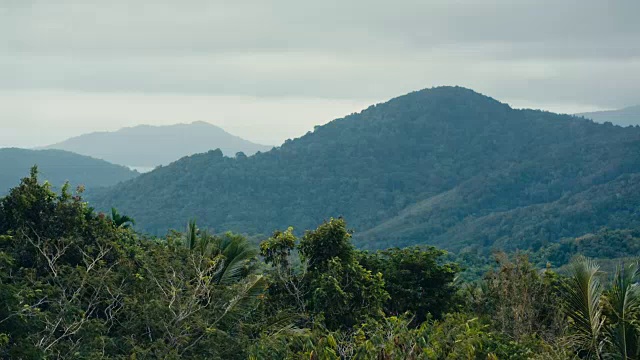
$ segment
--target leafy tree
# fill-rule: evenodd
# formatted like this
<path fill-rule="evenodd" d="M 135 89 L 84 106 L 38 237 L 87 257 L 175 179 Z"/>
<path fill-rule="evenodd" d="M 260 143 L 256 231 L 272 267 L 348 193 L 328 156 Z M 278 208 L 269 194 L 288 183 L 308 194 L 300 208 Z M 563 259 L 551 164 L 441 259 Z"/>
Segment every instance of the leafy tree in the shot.
<path fill-rule="evenodd" d="M 321 317 L 328 328 L 332 329 L 347 328 L 364 321 L 368 318 L 379 318 L 382 314 L 383 305 L 389 296 L 384 287 L 384 281 L 380 273 L 374 274 L 358 263 L 355 254 L 355 250 L 350 241 L 351 235 L 347 229 L 344 219 L 332 219 L 319 226 L 316 230 L 307 232 L 300 243 L 300 254 L 307 263 L 309 282 L 312 291 L 308 307 L 311 312 Z"/>
<path fill-rule="evenodd" d="M 68 191 L 68 185 L 63 187 L 59 196 L 53 193 L 47 183 L 39 184 L 37 168 L 33 168 L 30 177 L 26 178 L 4 198 L 0 202 L 0 239 L 0 252 L 4 267 L 0 274 L 3 294 L 8 297 L 0 313 L 0 333 L 8 334 L 8 341 L 4 350 L 4 356 L 14 358 L 62 357 L 77 353 L 89 357 L 95 349 L 93 340 L 99 339 L 114 320 L 121 300 L 122 290 L 120 285 L 129 263 L 123 252 L 131 240 L 130 233 L 125 230 L 116 228 L 103 216 L 97 215 L 83 202 L 78 194 L 72 196 Z M 92 340 L 81 341 L 83 335 Z"/>
<path fill-rule="evenodd" d="M 269 301 L 272 310 L 293 309 L 304 316 L 307 316 L 307 304 L 310 292 L 309 281 L 307 274 L 306 264 L 300 264 L 294 267 L 293 261 L 291 258 L 292 254 L 296 249 L 298 239 L 293 233 L 293 228 L 289 227 L 286 231 L 275 231 L 270 238 L 260 243 L 260 253 L 266 264 L 272 266 L 267 272 L 271 285 L 269 289 L 270 298 Z"/>
<path fill-rule="evenodd" d="M 190 250 L 179 244 L 149 244 L 143 244 L 143 250 L 137 259 L 136 280 L 131 291 L 130 303 L 126 310 L 127 314 L 121 318 L 115 331 L 123 337 L 125 351 L 144 358 L 242 358 L 242 351 L 238 348 L 239 332 L 238 325 L 257 308 L 266 286 L 265 278 L 260 275 L 248 274 L 228 284 L 218 284 L 225 270 L 225 257 L 220 254 L 212 257 L 208 254 Z"/>
<path fill-rule="evenodd" d="M 395 248 L 379 251 L 375 253 L 364 252 L 360 254 L 360 263 L 373 273 L 381 273 L 385 281 L 385 288 L 390 296 L 385 305 L 385 313 L 392 315 L 398 315 L 409 312 L 416 316 L 415 321 L 419 324 L 426 320 L 429 313 L 438 319 L 445 313 L 455 309 L 457 288 L 454 283 L 459 268 L 456 264 L 448 263 L 442 264 L 442 257 L 447 253 L 432 247 L 428 248 L 411 247 L 403 249 Z"/>
<path fill-rule="evenodd" d="M 241 321 L 247 321 L 258 306 L 266 286 L 265 277 L 253 273 L 256 250 L 242 237 L 230 233 L 220 237 L 201 236 L 209 241 L 203 252 L 203 241 L 191 250 L 175 242 L 140 238 L 128 228 L 114 226 L 112 219 L 96 213 L 77 195 L 70 195 L 66 185 L 59 196 L 51 191 L 48 184 L 39 184 L 35 168 L 32 174 L 0 201 L 0 217 L 3 221 L 0 236 L 0 335 L 0 357 L 21 359 L 42 358 L 199 358 L 203 357 L 230 358 L 238 353 L 238 343 L 246 337 L 240 328 Z M 222 339 L 229 346 L 219 345 Z"/>
<path fill-rule="evenodd" d="M 510 258 L 505 253 L 498 253 L 495 260 L 497 267 L 486 274 L 480 287 L 469 286 L 472 305 L 477 312 L 490 318 L 496 329 L 510 337 L 518 340 L 532 336 L 536 336 L 548 340 L 559 337 L 563 332 L 563 324 L 567 321 L 557 310 L 558 304 L 562 303 L 561 282 L 557 275 L 548 269 L 541 271 L 535 268 L 526 255 L 522 254 L 516 254 Z"/>
<path fill-rule="evenodd" d="M 293 228 L 289 227 L 286 231 L 275 231 L 272 237 L 265 241 L 261 242 L 260 249 L 261 254 L 267 264 L 272 264 L 277 267 L 283 268 L 287 268 L 290 266 L 290 262 L 289 258 L 296 245 L 297 239 L 293 232 Z"/>
<path fill-rule="evenodd" d="M 346 228 L 346 222 L 342 219 L 332 219 L 322 224 L 315 230 L 306 232 L 300 243 L 300 253 L 306 262 L 310 272 L 319 273 L 327 271 L 331 262 L 335 259 L 342 263 L 353 263 L 355 260 L 355 249 L 350 240 L 352 235 Z"/>
<path fill-rule="evenodd" d="M 358 263 L 355 249 L 350 241 L 351 235 L 344 220 L 332 218 L 319 226 L 316 230 L 306 232 L 298 247 L 303 269 L 296 272 L 291 267 L 290 255 L 297 241 L 291 228 L 284 232 L 276 231 L 272 237 L 261 243 L 261 252 L 267 263 L 273 265 L 273 286 L 270 292 L 273 299 L 283 300 L 290 306 L 309 313 L 315 322 L 334 330 L 349 328 L 370 318 L 378 318 L 382 316 L 382 306 L 388 297 L 381 274 L 374 274 Z"/>

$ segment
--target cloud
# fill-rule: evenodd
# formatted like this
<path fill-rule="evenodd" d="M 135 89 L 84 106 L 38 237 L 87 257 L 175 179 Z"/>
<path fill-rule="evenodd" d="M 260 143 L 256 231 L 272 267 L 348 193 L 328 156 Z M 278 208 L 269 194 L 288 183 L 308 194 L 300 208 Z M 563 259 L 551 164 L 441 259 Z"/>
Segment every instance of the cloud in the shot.
<path fill-rule="evenodd" d="M 139 0 L 90 1 L 0 0 L 0 92 L 34 94 L 44 91 L 70 95 L 66 103 L 84 93 L 103 97 L 105 102 L 130 94 L 180 99 L 187 97 L 248 97 L 285 105 L 293 98 L 352 103 L 384 100 L 410 91 L 438 85 L 463 85 L 503 100 L 523 104 L 553 104 L 554 108 L 570 110 L 577 108 L 613 108 L 640 103 L 640 27 L 640 0 L 448 0 L 346 1 L 252 0 L 222 1 L 188 0 L 183 1 Z M 73 116 L 73 109 L 64 111 L 65 116 Z M 25 110 L 21 117 L 32 116 Z M 0 118 L 7 114 L 0 108 Z"/>
<path fill-rule="evenodd" d="M 304 134 L 315 126 L 360 110 L 371 104 L 375 100 L 356 101 L 342 100 L 286 98 L 268 99 L 244 96 L 228 96 L 126 93 L 95 93 L 60 91 L 0 91 L 0 108 L 2 112 L 0 119 L 0 146 L 22 146 L 31 147 L 42 146 L 61 141 L 69 137 L 95 131 L 111 131 L 138 124 L 164 125 L 204 121 L 221 126 L 228 131 L 252 141 L 268 145 L 280 145 L 285 139 L 297 137 Z"/>
<path fill-rule="evenodd" d="M 308 2 L 292 0 L 186 1 L 124 0 L 104 1 L 68 1 L 4 0 L 1 28 L 7 39 L 3 46 L 6 50 L 44 55 L 168 55 L 172 56 L 188 53 L 208 53 L 305 50 L 322 51 L 351 51 L 423 50 L 450 44 L 466 45 L 481 44 L 532 45 L 536 50 L 549 49 L 545 56 L 566 55 L 603 57 L 638 55 L 639 46 L 635 40 L 640 34 L 636 16 L 640 11 L 640 3 L 635 0 L 602 1 L 598 0 L 437 0 L 425 1 L 407 0 L 389 1 L 363 0 Z M 600 53 L 593 49 L 607 49 Z"/>
<path fill-rule="evenodd" d="M 400 55 L 376 56 L 355 53 L 337 56 L 329 53 L 298 52 L 231 53 L 215 55 L 194 55 L 175 57 L 132 57 L 113 59 L 93 59 L 51 56 L 0 57 L 0 90 L 57 89 L 90 92 L 120 92 L 227 95 L 267 97 L 302 97 L 353 100 L 390 98 L 413 90 L 439 85 L 460 85 L 469 87 L 502 100 L 517 98 L 543 103 L 548 102 L 568 101 L 604 107 L 619 107 L 640 101 L 640 59 L 521 59 L 492 59 L 473 49 L 449 48 Z"/>

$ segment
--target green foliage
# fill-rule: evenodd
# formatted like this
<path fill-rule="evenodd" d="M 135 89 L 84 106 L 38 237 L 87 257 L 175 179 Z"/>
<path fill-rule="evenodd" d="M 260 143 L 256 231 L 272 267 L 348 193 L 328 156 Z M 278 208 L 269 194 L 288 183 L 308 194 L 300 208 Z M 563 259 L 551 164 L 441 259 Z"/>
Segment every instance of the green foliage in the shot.
<path fill-rule="evenodd" d="M 331 329 L 348 328 L 362 322 L 369 317 L 375 318 L 382 315 L 382 304 L 387 300 L 388 295 L 384 289 L 384 281 L 380 273 L 374 274 L 360 265 L 355 256 L 355 250 L 350 241 L 351 236 L 343 219 L 331 219 L 312 231 L 308 231 L 300 242 L 299 248 L 302 259 L 306 261 L 309 281 L 312 292 L 309 302 L 309 308 L 312 313 L 322 316 L 327 327 Z"/>
<path fill-rule="evenodd" d="M 0 232 L 3 236 L 0 245 L 3 262 L 1 293 L 5 300 L 0 315 L 0 333 L 8 334 L 8 342 L 3 351 L 6 356 L 14 358 L 36 358 L 46 354 L 57 354 L 61 357 L 74 353 L 91 354 L 93 345 L 90 341 L 78 342 L 82 335 L 97 340 L 113 319 L 102 311 L 116 308 L 120 298 L 119 288 L 109 286 L 121 282 L 124 274 L 115 269 L 126 268 L 128 260 L 124 256 L 124 249 L 131 240 L 130 233 L 116 228 L 102 215 L 95 215 L 78 195 L 70 196 L 67 185 L 58 197 L 51 191 L 48 184 L 39 184 L 37 170 L 33 167 L 30 177 L 23 179 L 21 184 L 0 201 Z"/>
<path fill-rule="evenodd" d="M 640 268 L 638 262 L 626 265 L 622 264 L 619 266 L 614 279 L 612 287 L 607 297 L 607 306 L 609 321 L 613 324 L 612 335 L 614 346 L 616 347 L 621 359 L 636 359 L 640 358 L 640 334 L 637 321 L 640 317 L 640 288 L 637 283 L 640 282 Z"/>
<path fill-rule="evenodd" d="M 111 208 L 111 218 L 113 222 L 116 227 L 128 228 L 135 224 L 135 220 L 125 215 L 121 215 L 115 208 Z"/>
<path fill-rule="evenodd" d="M 311 271 L 319 273 L 327 271 L 334 259 L 342 263 L 352 263 L 355 259 L 355 250 L 350 240 L 352 235 L 346 228 L 345 220 L 333 218 L 321 225 L 314 231 L 307 231 L 300 243 L 300 253 L 305 261 L 306 260 Z"/>
<path fill-rule="evenodd" d="M 221 259 L 219 271 L 216 273 L 215 280 L 217 284 L 230 284 L 245 277 L 253 271 L 255 267 L 255 262 L 258 251 L 244 236 L 230 232 L 220 235 L 212 235 L 206 230 L 202 230 L 198 228 L 195 220 L 189 220 L 185 234 L 175 233 L 170 234 L 167 239 L 169 243 L 183 247 L 192 252 L 204 257 L 208 257 L 212 259 L 217 258 Z"/>
<path fill-rule="evenodd" d="M 517 254 L 511 259 L 505 254 L 499 252 L 496 256 L 496 268 L 487 273 L 480 285 L 467 285 L 467 293 L 471 307 L 478 313 L 492 319 L 492 323 L 499 332 L 513 339 L 521 340 L 533 335 L 548 340 L 556 338 L 562 334 L 566 319 L 557 310 L 557 306 L 562 303 L 561 288 L 561 282 L 557 275 L 548 269 L 541 271 L 533 266 L 529 261 L 526 255 Z"/>
<path fill-rule="evenodd" d="M 532 254 L 532 258 L 536 259 L 542 265 L 549 261 L 555 267 L 560 267 L 569 263 L 574 257 L 579 255 L 600 260 L 601 266 L 605 260 L 617 260 L 613 262 L 627 258 L 640 257 L 640 228 L 630 229 L 609 229 L 605 228 L 596 232 L 583 235 L 576 238 L 572 238 L 564 239 L 557 243 L 546 246 Z M 615 270 L 615 264 L 609 268 L 611 271 Z"/>
<path fill-rule="evenodd" d="M 572 322 L 572 326 L 575 330 L 573 337 L 575 344 L 585 358 L 602 359 L 606 343 L 605 330 L 605 319 L 602 306 L 603 286 L 598 276 L 600 267 L 592 260 L 584 258 L 578 258 L 571 265 L 571 275 L 566 283 L 567 303 L 566 311 Z"/>
<path fill-rule="evenodd" d="M 444 251 L 433 248 L 393 248 L 372 253 L 355 251 L 345 220 L 333 218 L 307 232 L 299 242 L 292 228 L 275 232 L 256 249 L 246 237 L 232 233 L 213 235 L 190 221 L 184 233 L 173 231 L 163 238 L 148 238 L 133 231 L 115 210 L 110 217 L 95 212 L 66 184 L 57 195 L 47 183 L 40 184 L 36 168 L 0 202 L 0 358 L 15 359 L 266 359 L 464 359 L 485 360 L 508 359 L 638 359 L 640 300 L 638 263 L 621 264 L 610 282 L 594 260 L 579 257 L 572 262 L 568 276 L 537 268 L 523 255 L 497 255 L 493 269 L 475 283 L 457 284 L 459 268 Z M 634 239 L 630 230 L 613 233 L 615 239 Z M 469 251 L 458 258 L 471 256 Z"/>
<path fill-rule="evenodd" d="M 286 359 L 310 358 L 315 359 L 376 359 L 411 360 L 421 359 L 438 360 L 471 359 L 476 360 L 499 359 L 528 360 L 540 355 L 540 359 L 551 359 L 553 349 L 547 344 L 535 338 L 518 341 L 510 340 L 499 334 L 490 331 L 488 324 L 480 319 L 461 313 L 453 313 L 438 321 L 429 321 L 416 328 L 412 324 L 412 319 L 404 317 L 391 317 L 363 324 L 349 333 L 339 332 L 330 332 L 320 329 L 302 332 L 291 332 L 262 339 L 250 348 L 251 359 L 271 358 Z M 557 357 L 557 359 L 569 359 L 569 357 Z"/>
<path fill-rule="evenodd" d="M 273 236 L 260 244 L 260 254 L 264 257 L 265 263 L 284 268 L 288 268 L 290 266 L 289 259 L 291 252 L 295 247 L 297 239 L 293 233 L 293 228 L 289 227 L 285 232 L 279 231 L 274 232 Z"/>
<path fill-rule="evenodd" d="M 255 246 L 249 243 L 247 239 L 241 235 L 226 232 L 223 236 L 214 238 L 213 246 L 210 252 L 223 259 L 223 264 L 221 269 L 221 273 L 217 281 L 222 284 L 232 284 L 252 273 L 255 268 L 256 257 L 259 253 Z"/>
<path fill-rule="evenodd" d="M 290 254 L 297 241 L 290 228 L 284 232 L 276 231 L 272 237 L 261 243 L 260 247 L 267 263 L 274 265 L 272 277 L 274 284 L 270 292 L 272 297 L 308 313 L 315 321 L 332 330 L 349 328 L 370 318 L 379 318 L 383 315 L 382 306 L 389 296 L 384 287 L 384 281 L 381 273 L 372 273 L 357 262 L 355 249 L 350 241 L 351 236 L 343 219 L 330 219 L 315 230 L 306 232 L 298 247 L 301 256 L 303 269 L 300 273 L 293 273 L 289 267 L 291 263 Z"/>
<path fill-rule="evenodd" d="M 383 314 L 383 305 L 388 298 L 388 294 L 385 290 L 383 277 L 381 273 L 373 274 L 364 268 L 356 262 L 342 262 L 337 258 L 333 258 L 328 262 L 326 271 L 322 273 L 311 273 L 310 284 L 312 291 L 312 295 L 309 302 L 309 307 L 311 311 L 322 318 L 329 329 L 349 328 L 370 318 L 380 318 Z"/>
<path fill-rule="evenodd" d="M 418 323 L 425 321 L 429 313 L 436 318 L 440 318 L 443 314 L 456 308 L 456 295 L 457 289 L 454 283 L 455 278 L 460 269 L 457 264 L 449 263 L 441 264 L 446 253 L 433 247 L 425 248 L 414 248 L 401 249 L 393 248 L 373 253 L 365 252 L 360 254 L 360 263 L 367 269 L 375 273 L 381 273 L 385 281 L 385 288 L 390 296 L 385 305 L 385 312 L 390 315 L 398 315 L 408 312 L 414 314 Z"/>
<path fill-rule="evenodd" d="M 39 184 L 35 168 L 32 174 L 0 201 L 1 236 L 0 241 L 0 357 L 22 359 L 52 358 L 79 359 L 106 358 L 243 358 L 242 351 L 238 352 L 238 342 L 246 337 L 239 325 L 249 320 L 260 304 L 267 285 L 264 277 L 253 273 L 256 251 L 241 237 L 229 233 L 212 241 L 204 252 L 198 247 L 189 249 L 170 239 L 163 241 L 140 238 L 129 229 L 116 225 L 112 219 L 93 212 L 79 196 L 69 194 L 66 185 L 59 196 L 53 193 L 47 184 Z M 218 345 L 223 339 L 226 346 Z"/>

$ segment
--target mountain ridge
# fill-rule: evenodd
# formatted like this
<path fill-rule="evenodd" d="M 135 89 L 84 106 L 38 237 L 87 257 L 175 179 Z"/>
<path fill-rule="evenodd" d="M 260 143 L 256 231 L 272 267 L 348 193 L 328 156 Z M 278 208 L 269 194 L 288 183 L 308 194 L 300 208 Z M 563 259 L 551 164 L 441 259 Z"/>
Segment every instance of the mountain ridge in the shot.
<path fill-rule="evenodd" d="M 43 147 L 41 149 L 61 149 L 106 160 L 110 162 L 131 167 L 147 167 L 152 168 L 162 165 L 166 165 L 183 157 L 197 153 L 219 148 L 228 156 L 235 156 L 236 153 L 241 152 L 251 155 L 259 151 L 267 151 L 271 146 L 256 144 L 229 133 L 220 127 L 203 121 L 198 121 L 190 123 L 158 126 L 154 125 L 140 125 L 122 128 L 115 131 L 99 131 L 72 137 L 64 141 Z"/>
<path fill-rule="evenodd" d="M 62 150 L 36 150 L 16 148 L 0 148 L 0 167 L 2 171 L 0 175 L 0 195 L 6 193 L 10 188 L 19 184 L 20 179 L 28 174 L 30 168 L 34 165 L 38 166 L 41 178 L 48 181 L 55 187 L 60 187 L 68 180 L 74 185 L 83 185 L 91 190 L 95 188 L 110 186 L 135 177 L 140 174 L 123 166 L 112 164 L 106 161 Z"/>
<path fill-rule="evenodd" d="M 180 228 L 189 217 L 196 217 L 201 224 L 217 231 L 229 230 L 263 234 L 292 225 L 300 230 L 311 228 L 329 217 L 344 216 L 356 231 L 355 240 L 361 247 L 374 248 L 396 244 L 429 244 L 452 248 L 465 241 L 458 234 L 468 234 L 459 228 L 474 218 L 540 204 L 549 204 L 563 197 L 611 182 L 623 175 L 637 172 L 640 168 L 640 130 L 606 125 L 577 117 L 533 110 L 519 110 L 468 89 L 457 87 L 440 87 L 413 92 L 370 107 L 359 113 L 335 120 L 268 152 L 244 159 L 224 158 L 221 152 L 211 152 L 185 158 L 98 196 L 95 200 L 100 207 L 114 205 L 136 218 L 145 230 L 160 234 L 169 227 Z M 457 196 L 451 204 L 421 214 L 413 221 L 420 225 L 374 234 L 370 230 L 396 217 L 413 205 L 452 190 Z M 556 231 L 547 237 L 551 242 L 573 232 L 595 230 L 586 225 Z M 468 240 L 489 248 L 500 238 L 478 237 Z M 526 247 L 533 243 L 533 235 L 513 240 L 512 247 Z M 616 185 L 636 187 L 635 183 Z M 444 234 L 452 234 L 452 238 L 443 238 Z"/>

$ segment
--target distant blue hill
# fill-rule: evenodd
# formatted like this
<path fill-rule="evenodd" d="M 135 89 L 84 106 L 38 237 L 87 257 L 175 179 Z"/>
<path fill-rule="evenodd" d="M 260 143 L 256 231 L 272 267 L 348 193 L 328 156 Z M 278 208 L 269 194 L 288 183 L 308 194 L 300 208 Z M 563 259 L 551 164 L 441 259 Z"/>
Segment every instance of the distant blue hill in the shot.
<path fill-rule="evenodd" d="M 183 157 L 212 150 L 219 149 L 227 156 L 233 157 L 239 152 L 251 155 L 259 151 L 269 151 L 271 146 L 259 145 L 230 134 L 221 128 L 205 122 L 195 122 L 190 124 L 181 124 L 166 126 L 156 126 L 144 125 L 122 129 L 112 132 L 96 132 L 74 137 L 62 142 L 44 147 L 48 149 L 60 149 L 105 160 L 110 162 L 135 168 L 153 168 L 160 165 L 166 165 Z"/>
<path fill-rule="evenodd" d="M 625 126 L 631 126 L 640 125 L 640 105 L 637 105 L 617 110 L 601 111 L 576 114 L 576 115 L 591 119 L 599 123 L 610 122 L 616 125 Z"/>

